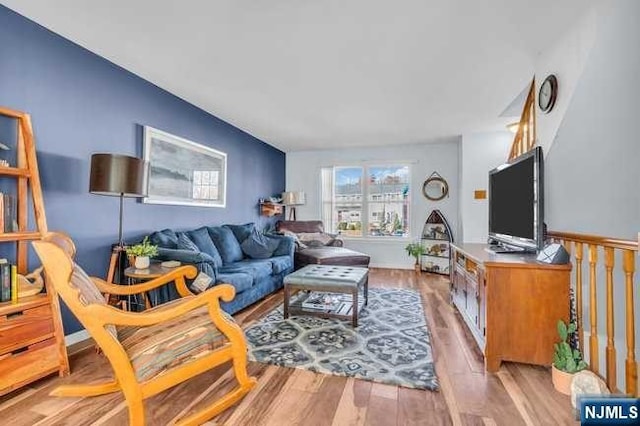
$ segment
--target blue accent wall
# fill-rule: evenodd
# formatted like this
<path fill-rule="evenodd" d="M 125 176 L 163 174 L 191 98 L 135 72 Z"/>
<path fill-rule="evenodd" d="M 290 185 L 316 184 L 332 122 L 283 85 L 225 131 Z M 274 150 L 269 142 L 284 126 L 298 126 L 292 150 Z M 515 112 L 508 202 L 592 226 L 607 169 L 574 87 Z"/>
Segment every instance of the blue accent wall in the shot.
<path fill-rule="evenodd" d="M 88 194 L 90 155 L 98 151 L 142 156 L 142 126 L 148 125 L 228 153 L 227 208 L 210 208 L 146 204 L 125 198 L 124 225 L 125 240 L 132 241 L 149 232 L 164 228 L 186 229 L 211 224 L 257 222 L 261 227 L 268 226 L 267 219 L 259 216 L 257 202 L 259 198 L 282 192 L 285 186 L 285 154 L 269 145 L 110 62 L 55 34 L 5 7 L 0 5 L 0 105 L 30 113 L 32 117 L 49 230 L 63 230 L 72 236 L 78 248 L 77 262 L 91 275 L 106 277 L 111 244 L 117 241 L 118 221 L 118 198 Z M 63 317 L 66 335 L 81 330 L 81 326 L 65 307 Z M 14 133 L 6 122 L 0 122 L 0 140 L 13 144 Z M 31 263 L 37 261 L 31 252 Z"/>

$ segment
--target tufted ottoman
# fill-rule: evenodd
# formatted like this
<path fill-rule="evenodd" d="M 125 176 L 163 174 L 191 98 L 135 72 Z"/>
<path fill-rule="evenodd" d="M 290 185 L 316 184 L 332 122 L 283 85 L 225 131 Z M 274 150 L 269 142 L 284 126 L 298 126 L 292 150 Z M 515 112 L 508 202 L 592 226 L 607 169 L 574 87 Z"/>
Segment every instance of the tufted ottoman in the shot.
<path fill-rule="evenodd" d="M 321 265 L 308 265 L 284 277 L 284 318 L 288 318 L 288 316 L 298 314 L 351 319 L 353 327 L 358 327 L 358 314 L 361 309 L 368 301 L 368 268 L 347 266 Z M 328 306 L 324 309 L 310 309 L 302 305 L 315 293 L 321 292 L 340 293 L 352 296 L 346 302 Z M 308 290 L 308 294 L 298 297 L 295 302 L 291 302 L 292 291 Z M 359 294 L 362 290 L 363 300 L 359 301 Z"/>

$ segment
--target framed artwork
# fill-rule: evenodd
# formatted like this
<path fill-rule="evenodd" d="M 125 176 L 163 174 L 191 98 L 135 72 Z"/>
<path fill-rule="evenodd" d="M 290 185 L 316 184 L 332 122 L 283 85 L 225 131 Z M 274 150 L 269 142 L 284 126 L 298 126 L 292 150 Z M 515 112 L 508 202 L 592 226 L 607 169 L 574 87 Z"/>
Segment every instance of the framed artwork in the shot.
<path fill-rule="evenodd" d="M 226 207 L 227 156 L 225 153 L 154 128 L 149 126 L 144 126 L 144 159 L 149 165 L 149 172 L 146 180 L 147 196 L 142 200 L 146 203 L 182 205 L 212 207 Z"/>

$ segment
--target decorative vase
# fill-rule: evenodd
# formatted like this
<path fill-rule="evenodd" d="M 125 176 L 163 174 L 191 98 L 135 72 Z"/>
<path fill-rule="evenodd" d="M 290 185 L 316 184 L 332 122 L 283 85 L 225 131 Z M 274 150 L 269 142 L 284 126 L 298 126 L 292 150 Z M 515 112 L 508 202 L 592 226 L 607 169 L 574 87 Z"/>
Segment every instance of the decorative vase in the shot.
<path fill-rule="evenodd" d="M 145 269 L 149 268 L 150 264 L 150 258 L 147 256 L 137 256 L 135 260 L 135 265 L 136 269 Z"/>
<path fill-rule="evenodd" d="M 557 369 L 556 367 L 552 365 L 552 382 L 556 390 L 561 393 L 567 395 L 571 395 L 571 385 L 574 374 L 565 372 Z"/>

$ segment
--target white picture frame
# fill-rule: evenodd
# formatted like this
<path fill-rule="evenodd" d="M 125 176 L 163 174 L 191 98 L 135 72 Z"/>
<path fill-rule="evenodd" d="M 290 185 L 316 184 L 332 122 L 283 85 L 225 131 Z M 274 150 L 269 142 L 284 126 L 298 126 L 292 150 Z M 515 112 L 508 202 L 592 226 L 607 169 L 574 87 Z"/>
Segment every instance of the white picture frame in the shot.
<path fill-rule="evenodd" d="M 149 126 L 144 126 L 143 148 L 144 154 L 144 159 L 148 164 L 148 173 L 145 180 L 147 195 L 142 201 L 145 203 L 226 208 L 227 166 L 227 157 L 225 153 L 209 147 Z"/>

